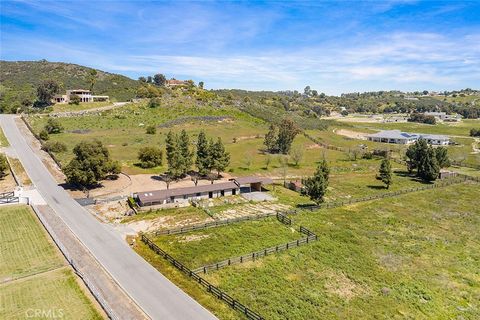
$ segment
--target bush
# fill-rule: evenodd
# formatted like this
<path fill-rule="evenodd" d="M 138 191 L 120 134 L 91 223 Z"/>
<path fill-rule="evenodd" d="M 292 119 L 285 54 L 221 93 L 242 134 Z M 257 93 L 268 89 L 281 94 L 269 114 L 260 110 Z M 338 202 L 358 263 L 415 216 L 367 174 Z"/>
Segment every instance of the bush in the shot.
<path fill-rule="evenodd" d="M 63 152 L 67 151 L 67 147 L 64 143 L 56 141 L 46 141 L 42 146 L 43 151 L 52 152 L 58 153 L 59 152 Z"/>
<path fill-rule="evenodd" d="M 419 113 L 412 113 L 408 119 L 409 122 L 413 122 L 429 124 L 436 124 L 436 120 L 434 116 L 426 115 Z"/>
<path fill-rule="evenodd" d="M 478 129 L 472 128 L 470 131 L 470 136 L 475 137 L 480 137 L 480 129 Z"/>
<path fill-rule="evenodd" d="M 140 166 L 143 168 L 150 168 L 162 165 L 163 159 L 163 151 L 156 147 L 144 147 L 139 150 L 138 157 L 139 161 L 140 159 Z"/>
<path fill-rule="evenodd" d="M 2 178 L 7 175 L 8 165 L 8 163 L 5 155 L 4 154 L 0 154 L 0 178 Z"/>
<path fill-rule="evenodd" d="M 45 141 L 49 140 L 49 135 L 46 129 L 43 129 L 39 134 L 39 138 Z"/>
<path fill-rule="evenodd" d="M 156 127 L 154 126 L 147 126 L 146 129 L 146 133 L 149 134 L 156 134 Z"/>
<path fill-rule="evenodd" d="M 70 97 L 69 105 L 70 104 L 79 105 L 81 100 L 80 101 L 80 97 L 77 95 L 75 94 Z"/>
<path fill-rule="evenodd" d="M 161 106 L 161 102 L 159 98 L 151 98 L 148 103 L 147 106 L 150 108 L 156 108 Z"/>
<path fill-rule="evenodd" d="M 48 119 L 47 123 L 44 128 L 47 132 L 49 134 L 55 134 L 63 132 L 64 128 L 63 127 L 58 120 L 51 118 L 49 119 Z"/>

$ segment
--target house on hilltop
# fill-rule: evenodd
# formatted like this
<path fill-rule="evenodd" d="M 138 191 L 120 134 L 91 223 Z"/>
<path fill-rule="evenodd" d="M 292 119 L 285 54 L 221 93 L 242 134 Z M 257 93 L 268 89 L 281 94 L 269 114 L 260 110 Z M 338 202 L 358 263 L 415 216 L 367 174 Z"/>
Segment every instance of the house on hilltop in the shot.
<path fill-rule="evenodd" d="M 71 100 L 73 96 L 78 96 L 80 98 L 80 102 L 90 102 L 105 101 L 109 101 L 109 96 L 103 95 L 93 95 L 91 91 L 90 90 L 80 89 L 75 89 L 71 90 L 66 90 L 66 94 L 64 95 L 55 95 L 52 102 L 57 103 L 69 103 Z"/>
<path fill-rule="evenodd" d="M 183 80 L 169 79 L 171 80 L 166 80 L 165 85 L 165 86 L 170 87 L 184 86 L 188 85 L 188 82 L 184 80 Z"/>

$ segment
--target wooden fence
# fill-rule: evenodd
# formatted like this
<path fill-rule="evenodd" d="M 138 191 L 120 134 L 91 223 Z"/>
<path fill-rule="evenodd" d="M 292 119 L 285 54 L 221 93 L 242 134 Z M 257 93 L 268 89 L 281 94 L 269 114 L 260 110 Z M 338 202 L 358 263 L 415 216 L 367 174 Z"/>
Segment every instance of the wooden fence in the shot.
<path fill-rule="evenodd" d="M 214 270 L 218 270 L 225 267 L 246 262 L 250 261 L 254 261 L 265 256 L 287 250 L 295 248 L 305 244 L 308 244 L 318 239 L 317 235 L 306 228 L 300 225 L 299 231 L 307 236 L 300 239 L 283 244 L 272 247 L 267 248 L 240 256 L 231 258 L 215 263 L 203 266 L 192 270 L 195 273 L 203 273 L 205 274 L 209 271 Z M 287 217 L 284 218 L 288 219 L 285 224 L 291 224 L 291 220 Z"/>
<path fill-rule="evenodd" d="M 315 205 L 302 207 L 304 209 L 312 211 L 324 208 L 333 208 L 351 204 L 361 202 L 392 197 L 409 193 L 414 192 L 432 189 L 443 187 L 455 184 L 464 182 L 468 180 L 476 182 L 480 182 L 480 178 L 476 177 L 469 176 L 458 173 L 456 177 L 440 181 L 435 184 L 427 185 L 420 187 L 405 189 L 400 190 L 383 194 L 374 195 L 370 196 L 347 200 L 343 201 L 339 201 L 328 203 L 324 203 L 319 205 Z"/>
<path fill-rule="evenodd" d="M 158 230 L 151 233 L 156 236 L 163 235 L 169 235 L 185 233 L 193 231 L 200 230 L 222 226 L 239 222 L 244 221 L 257 220 L 273 216 L 277 216 L 278 220 L 279 214 L 288 219 L 285 214 L 295 214 L 298 212 L 295 210 L 288 210 L 290 211 L 278 212 L 273 212 L 261 214 L 240 217 L 220 220 L 198 224 L 194 224 L 189 226 L 178 228 L 163 230 Z"/>
<path fill-rule="evenodd" d="M 150 247 L 153 251 L 161 256 L 182 272 L 193 279 L 207 289 L 207 291 L 211 293 L 219 299 L 223 301 L 228 304 L 232 308 L 240 312 L 245 315 L 248 319 L 259 320 L 265 319 L 259 314 L 255 312 L 246 306 L 230 296 L 221 290 L 204 279 L 199 275 L 191 270 L 159 247 L 144 234 L 142 234 L 141 237 L 142 241 Z"/>
<path fill-rule="evenodd" d="M 17 203 L 19 202 L 19 197 L 14 196 L 14 192 L 3 192 L 5 193 L 0 193 L 0 204 Z"/>

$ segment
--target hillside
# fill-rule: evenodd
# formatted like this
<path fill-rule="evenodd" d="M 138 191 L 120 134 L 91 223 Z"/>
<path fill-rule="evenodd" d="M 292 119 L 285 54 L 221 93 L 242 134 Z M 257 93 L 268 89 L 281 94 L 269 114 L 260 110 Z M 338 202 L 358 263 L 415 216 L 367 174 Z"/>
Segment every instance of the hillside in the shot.
<path fill-rule="evenodd" d="M 45 60 L 39 61 L 0 61 L 0 107 L 2 111 L 8 112 L 14 106 L 18 106 L 24 99 L 34 100 L 38 84 L 47 79 L 52 79 L 58 82 L 64 89 L 83 88 L 89 88 L 88 76 L 91 68 L 86 67 L 74 64 L 57 62 L 49 62 Z M 95 94 L 103 94 L 108 95 L 115 100 L 122 101 L 130 99 L 134 97 L 138 86 L 138 82 L 127 77 L 120 75 L 97 70 L 97 79 L 94 88 Z"/>

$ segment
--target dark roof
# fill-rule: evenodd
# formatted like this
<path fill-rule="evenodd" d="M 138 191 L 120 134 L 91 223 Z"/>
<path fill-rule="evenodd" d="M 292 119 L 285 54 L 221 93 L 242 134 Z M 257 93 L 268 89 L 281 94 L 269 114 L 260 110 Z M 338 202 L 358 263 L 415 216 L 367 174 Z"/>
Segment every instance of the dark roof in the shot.
<path fill-rule="evenodd" d="M 217 191 L 235 189 L 239 187 L 233 182 L 223 182 L 221 183 L 209 184 L 190 187 L 169 189 L 141 192 L 137 194 L 140 201 L 143 203 L 155 202 L 164 200 L 174 196 L 193 195 L 191 194 L 210 192 Z"/>
<path fill-rule="evenodd" d="M 237 184 L 241 185 L 246 184 L 257 183 L 268 184 L 272 184 L 273 182 L 273 180 L 272 179 L 267 177 L 251 176 L 246 176 L 248 177 L 242 177 L 230 179 L 236 181 Z"/>

